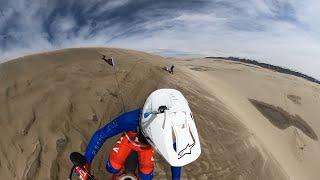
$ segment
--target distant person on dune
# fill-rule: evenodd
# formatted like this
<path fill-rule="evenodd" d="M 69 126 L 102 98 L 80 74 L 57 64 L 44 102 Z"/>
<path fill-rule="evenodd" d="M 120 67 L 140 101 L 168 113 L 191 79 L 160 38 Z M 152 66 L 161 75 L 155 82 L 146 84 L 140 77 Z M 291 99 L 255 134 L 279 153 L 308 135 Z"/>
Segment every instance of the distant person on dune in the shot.
<path fill-rule="evenodd" d="M 173 64 L 170 68 L 170 69 L 169 73 L 173 74 L 174 65 Z"/>
<path fill-rule="evenodd" d="M 172 89 L 160 89 L 153 92 L 146 101 L 143 109 L 138 109 L 122 114 L 114 119 L 103 127 L 95 132 L 86 148 L 85 157 L 87 164 L 83 167 L 90 171 L 90 165 L 96 155 L 106 140 L 118 134 L 122 133 L 122 135 L 113 148 L 106 163 L 106 170 L 113 174 L 113 179 L 117 179 L 125 171 L 124 166 L 125 161 L 132 151 L 136 151 L 138 156 L 138 167 L 136 176 L 141 180 L 150 180 L 153 178 L 154 160 L 154 149 L 156 149 L 171 166 L 172 179 L 179 180 L 181 173 L 181 167 L 192 162 L 198 158 L 201 152 L 199 139 L 191 111 L 185 98 L 179 91 Z"/>

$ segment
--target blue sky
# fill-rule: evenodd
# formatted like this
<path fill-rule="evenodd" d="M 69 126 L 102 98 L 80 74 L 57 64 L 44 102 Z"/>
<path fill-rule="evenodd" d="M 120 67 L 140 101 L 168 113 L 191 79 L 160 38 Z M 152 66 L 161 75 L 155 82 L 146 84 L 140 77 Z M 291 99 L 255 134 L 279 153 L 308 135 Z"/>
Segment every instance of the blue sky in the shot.
<path fill-rule="evenodd" d="M 320 79 L 320 1 L 314 0 L 209 0 L 82 0 L 0 0 L 0 62 L 4 62 L 11 58 L 32 53 L 70 47 L 97 46 L 119 47 L 140 50 L 170 56 L 200 57 L 205 56 L 236 56 L 256 59 L 260 61 L 291 68 Z"/>

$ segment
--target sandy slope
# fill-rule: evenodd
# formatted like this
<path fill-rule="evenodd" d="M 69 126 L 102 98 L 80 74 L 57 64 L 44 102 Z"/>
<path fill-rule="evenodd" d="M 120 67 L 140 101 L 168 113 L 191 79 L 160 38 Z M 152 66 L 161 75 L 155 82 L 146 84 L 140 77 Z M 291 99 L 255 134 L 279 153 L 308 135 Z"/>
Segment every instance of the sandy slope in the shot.
<path fill-rule="evenodd" d="M 311 131 L 318 137 L 320 129 L 320 122 L 316 119 L 319 115 L 320 99 L 320 87 L 304 80 L 255 67 L 221 61 L 203 60 L 184 61 L 164 58 L 136 51 L 113 49 L 93 48 L 89 49 L 69 49 L 23 57 L 0 65 L 0 136 L 0 169 L 1 179 L 66 179 L 71 165 L 67 158 L 71 151 L 84 151 L 86 144 L 95 130 L 123 111 L 122 99 L 125 105 L 124 111 L 140 107 L 149 93 L 158 88 L 169 87 L 181 90 L 189 101 L 195 117 L 202 145 L 202 154 L 198 160 L 184 168 L 183 179 L 317 179 L 320 175 L 317 171 L 319 164 L 319 141 L 313 136 L 309 137 Z M 110 176 L 104 169 L 109 150 L 113 145 L 117 137 L 107 141 L 95 159 L 93 165 L 94 173 L 100 180 Z M 170 179 L 169 166 L 157 155 L 156 160 L 156 179 Z M 274 125 L 278 117 L 273 106 L 277 106 L 287 113 L 289 127 L 282 129 Z M 275 115 L 275 120 L 268 120 L 247 98 L 271 105 L 267 112 Z M 101 54 L 114 57 L 117 63 L 115 76 L 113 69 L 101 60 Z M 160 68 L 171 63 L 177 64 L 176 74 L 171 75 Z M 120 91 L 117 85 L 116 77 L 120 84 Z M 300 119 L 290 115 L 300 115 Z"/>
<path fill-rule="evenodd" d="M 291 179 L 319 179 L 320 175 L 319 169 L 320 165 L 320 145 L 318 139 L 320 132 L 319 110 L 320 106 L 320 86 L 316 84 L 308 82 L 303 79 L 270 71 L 256 66 L 225 61 L 199 60 L 177 63 L 186 74 L 192 74 L 193 78 L 201 83 L 202 87 L 206 87 L 209 92 L 217 96 L 231 111 L 235 116 L 239 118 L 244 125 L 263 143 L 268 152 L 272 154 Z M 298 122 L 290 125 L 286 128 L 282 129 L 281 125 L 277 127 L 255 107 L 250 103 L 249 99 L 253 99 L 278 107 L 287 113 L 294 116 L 297 115 L 301 118 Z M 314 132 L 314 136 L 310 135 L 309 131 Z M 302 123 L 308 124 L 303 127 Z"/>

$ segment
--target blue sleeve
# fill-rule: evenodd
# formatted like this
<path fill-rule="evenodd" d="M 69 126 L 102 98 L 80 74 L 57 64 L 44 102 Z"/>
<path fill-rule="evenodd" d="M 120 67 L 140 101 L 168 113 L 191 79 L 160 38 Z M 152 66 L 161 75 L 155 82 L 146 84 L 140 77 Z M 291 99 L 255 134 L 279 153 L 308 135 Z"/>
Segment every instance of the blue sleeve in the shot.
<path fill-rule="evenodd" d="M 181 169 L 181 167 L 177 167 L 171 166 L 171 168 L 172 180 L 180 180 L 181 172 L 182 167 Z M 176 143 L 174 141 L 173 147 L 175 151 L 176 149 Z"/>
<path fill-rule="evenodd" d="M 107 139 L 118 134 L 122 132 L 129 131 L 136 131 L 139 122 L 140 114 L 141 109 L 136 109 L 138 110 L 131 111 L 123 114 L 114 119 L 103 127 L 95 132 L 86 148 L 85 157 L 90 165 L 94 157 L 98 152 L 104 143 Z"/>
<path fill-rule="evenodd" d="M 180 180 L 181 172 L 182 167 L 177 167 L 171 166 L 172 180 Z"/>

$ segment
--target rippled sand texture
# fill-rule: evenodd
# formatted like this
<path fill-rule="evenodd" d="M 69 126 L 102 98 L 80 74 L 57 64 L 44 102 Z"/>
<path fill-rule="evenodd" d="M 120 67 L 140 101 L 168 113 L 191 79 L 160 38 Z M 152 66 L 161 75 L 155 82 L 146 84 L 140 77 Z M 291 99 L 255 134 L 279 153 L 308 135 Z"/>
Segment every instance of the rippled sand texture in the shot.
<path fill-rule="evenodd" d="M 175 88 L 181 91 L 188 99 L 196 121 L 202 145 L 202 154 L 198 160 L 183 168 L 183 179 L 317 179 L 320 175 L 317 169 L 320 164 L 319 146 L 318 137 L 320 129 L 319 113 L 316 108 L 320 105 L 320 87 L 298 78 L 277 73 L 254 66 L 222 61 L 191 59 L 187 61 L 157 56 L 141 52 L 120 49 L 88 48 L 86 49 L 68 49 L 22 57 L 0 65 L 0 136 L 0 173 L 2 179 L 66 179 L 72 164 L 68 159 L 70 152 L 75 151 L 83 152 L 92 134 L 99 128 L 122 112 L 142 106 L 146 97 L 154 90 L 160 88 Z M 107 140 L 92 164 L 93 174 L 99 179 L 107 179 L 111 176 L 104 170 L 108 153 L 119 136 Z M 170 179 L 170 168 L 162 158 L 156 155 L 155 179 Z M 116 59 L 116 70 L 101 60 L 102 54 Z M 175 64 L 175 71 L 173 75 L 163 70 L 163 67 Z M 282 116 L 283 126 L 277 127 L 278 120 L 273 117 Z"/>

